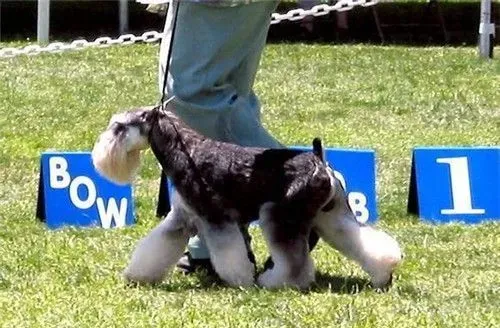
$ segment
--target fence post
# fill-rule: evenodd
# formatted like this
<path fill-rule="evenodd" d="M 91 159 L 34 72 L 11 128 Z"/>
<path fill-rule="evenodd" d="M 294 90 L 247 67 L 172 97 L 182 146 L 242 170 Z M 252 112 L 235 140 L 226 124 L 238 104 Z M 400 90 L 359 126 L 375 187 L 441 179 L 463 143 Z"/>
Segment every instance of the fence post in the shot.
<path fill-rule="evenodd" d="M 481 0 L 480 18 L 479 33 L 479 51 L 480 57 L 487 58 L 493 58 L 493 39 L 495 28 L 493 23 L 491 23 L 491 0 Z"/>
<path fill-rule="evenodd" d="M 0 42 L 1 40 L 1 8 L 2 0 L 0 0 Z"/>
<path fill-rule="evenodd" d="M 49 38 L 50 16 L 50 0 L 38 0 L 38 5 L 37 28 L 37 40 L 39 44 L 45 44 L 49 42 Z"/>
<path fill-rule="evenodd" d="M 128 28 L 128 0 L 120 0 L 119 3 L 119 30 L 120 34 L 124 34 L 127 32 Z"/>

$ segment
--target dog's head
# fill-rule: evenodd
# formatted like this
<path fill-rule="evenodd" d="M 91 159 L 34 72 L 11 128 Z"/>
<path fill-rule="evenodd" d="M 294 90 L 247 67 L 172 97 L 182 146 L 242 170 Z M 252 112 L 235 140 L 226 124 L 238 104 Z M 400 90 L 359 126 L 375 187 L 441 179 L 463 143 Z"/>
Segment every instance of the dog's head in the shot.
<path fill-rule="evenodd" d="M 155 113 L 153 107 L 145 107 L 113 115 L 106 130 L 100 134 L 94 146 L 92 153 L 92 157 L 93 163 L 98 172 L 110 180 L 120 184 L 130 183 L 135 175 L 140 163 L 140 151 L 147 148 L 149 145 L 148 141 L 152 123 L 154 119 Z"/>

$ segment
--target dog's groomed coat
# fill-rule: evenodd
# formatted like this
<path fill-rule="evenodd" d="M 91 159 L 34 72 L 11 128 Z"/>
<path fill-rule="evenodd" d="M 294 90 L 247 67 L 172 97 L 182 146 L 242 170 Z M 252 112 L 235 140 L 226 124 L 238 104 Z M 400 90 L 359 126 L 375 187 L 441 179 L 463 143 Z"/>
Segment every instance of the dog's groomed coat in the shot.
<path fill-rule="evenodd" d="M 247 247 L 240 228 L 258 217 L 274 264 L 257 278 L 258 285 L 271 288 L 286 286 L 307 288 L 314 279 L 314 267 L 309 254 L 308 237 L 312 230 L 330 245 L 359 263 L 370 276 L 374 287 L 383 287 L 391 282 L 392 272 L 402 259 L 398 243 L 386 233 L 357 222 L 347 203 L 344 190 L 330 168 L 322 160 L 322 154 L 285 149 L 248 148 L 205 138 L 188 127 L 170 111 L 155 107 L 149 107 L 114 115 L 107 129 L 100 136 L 92 152 L 93 162 L 99 172 L 115 182 L 124 183 L 131 182 L 139 165 L 139 151 L 150 147 L 165 172 L 171 179 L 176 189 L 171 211 L 163 221 L 139 242 L 124 273 L 126 279 L 138 282 L 160 282 L 182 255 L 190 237 L 197 233 L 203 238 L 209 249 L 212 263 L 219 276 L 228 284 L 234 286 L 249 286 L 254 284 L 254 266 L 247 256 Z"/>

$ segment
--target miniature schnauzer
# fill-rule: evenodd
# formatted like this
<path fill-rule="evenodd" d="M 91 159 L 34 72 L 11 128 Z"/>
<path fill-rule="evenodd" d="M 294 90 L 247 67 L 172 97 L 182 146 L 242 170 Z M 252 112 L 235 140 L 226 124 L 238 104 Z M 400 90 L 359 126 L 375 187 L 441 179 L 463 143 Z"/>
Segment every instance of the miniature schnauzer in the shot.
<path fill-rule="evenodd" d="M 347 203 L 345 191 L 331 169 L 323 160 L 323 152 L 319 138 L 313 142 L 313 153 L 287 149 L 270 149 L 247 147 L 211 140 L 192 130 L 175 115 L 171 102 L 165 110 L 161 106 L 142 108 L 114 115 L 107 128 L 99 137 L 92 152 L 93 164 L 102 175 L 118 183 L 131 183 L 139 165 L 139 152 L 150 147 L 166 174 L 172 181 L 176 190 L 172 202 L 172 209 L 163 221 L 139 242 L 124 273 L 127 281 L 153 283 L 162 281 L 182 255 L 190 237 L 198 234 L 206 242 L 215 271 L 230 286 L 250 286 L 254 284 L 255 267 L 248 255 L 247 244 L 240 228 L 258 217 L 273 263 L 255 280 L 258 285 L 268 288 L 290 287 L 307 288 L 314 281 L 315 271 L 309 252 L 308 238 L 311 233 L 317 234 L 331 246 L 358 263 L 370 276 L 374 288 L 382 288 L 391 284 L 393 271 L 403 258 L 397 241 L 384 232 L 358 222 Z"/>

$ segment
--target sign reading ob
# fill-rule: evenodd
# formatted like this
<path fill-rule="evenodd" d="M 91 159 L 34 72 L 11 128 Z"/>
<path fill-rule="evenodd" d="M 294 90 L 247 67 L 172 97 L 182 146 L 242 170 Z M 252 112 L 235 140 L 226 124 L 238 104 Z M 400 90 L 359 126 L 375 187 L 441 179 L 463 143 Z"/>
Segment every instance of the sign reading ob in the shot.
<path fill-rule="evenodd" d="M 358 221 L 362 223 L 375 223 L 378 217 L 376 199 L 376 177 L 375 154 L 374 150 L 325 148 L 325 159 L 334 170 L 335 176 L 339 179 L 347 194 L 347 199 L 350 206 Z M 294 147 L 292 148 L 312 151 L 312 148 L 300 147 Z"/>
<path fill-rule="evenodd" d="M 41 167 L 37 211 L 37 217 L 46 223 L 49 228 L 55 229 L 66 225 L 75 226 L 99 226 L 105 228 L 120 227 L 134 223 L 134 209 L 132 195 L 132 189 L 130 185 L 122 186 L 117 185 L 102 177 L 96 172 L 93 166 L 90 153 L 86 152 L 60 153 L 43 153 L 41 157 Z"/>

